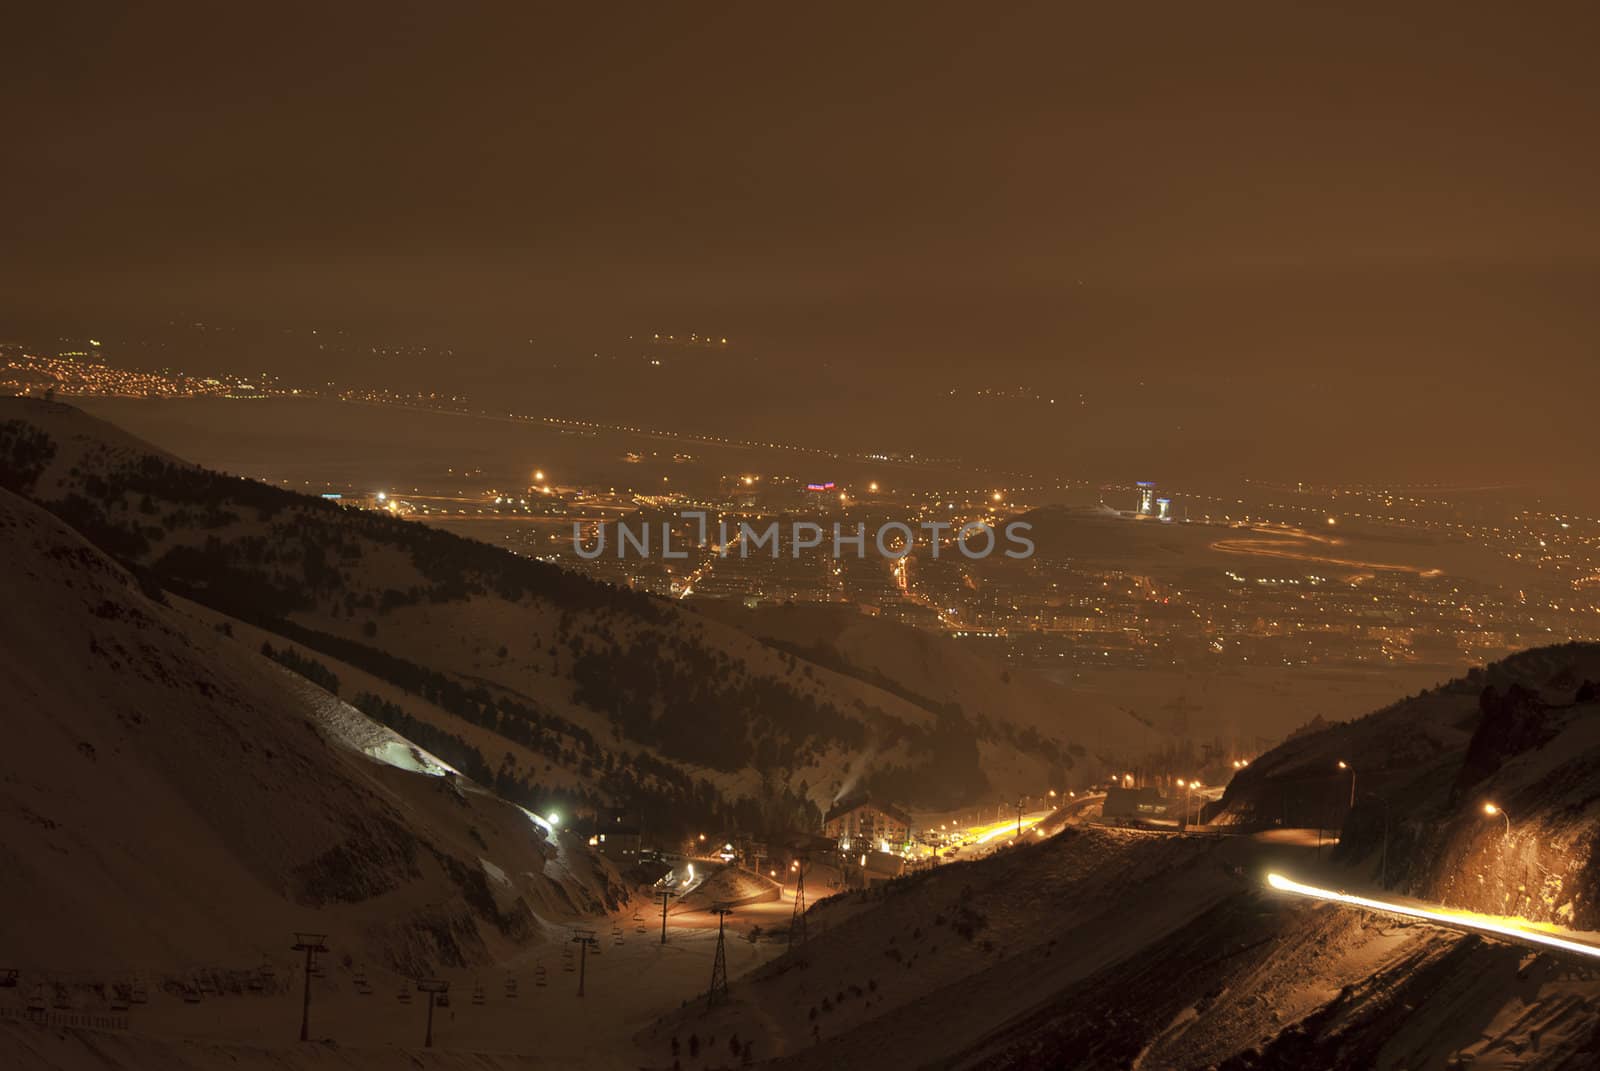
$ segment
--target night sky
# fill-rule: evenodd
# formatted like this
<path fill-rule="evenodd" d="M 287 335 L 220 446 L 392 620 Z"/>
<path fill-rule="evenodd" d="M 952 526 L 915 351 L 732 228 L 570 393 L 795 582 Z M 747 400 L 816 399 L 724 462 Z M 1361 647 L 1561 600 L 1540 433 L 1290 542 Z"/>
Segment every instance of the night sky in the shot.
<path fill-rule="evenodd" d="M 1502 441 L 1470 448 L 1527 469 L 1567 450 L 1600 388 L 1597 17 L 1587 5 L 1370 5 L 1340 13 L 1297 4 L 1006 5 L 512 4 L 462 13 L 453 4 L 119 5 L 32 4 L 7 14 L 0 314 L 15 322 L 184 319 L 349 326 L 390 338 L 470 341 L 488 355 L 510 339 L 563 351 L 662 328 L 715 331 L 798 366 L 825 358 L 960 376 L 976 364 L 1050 382 L 1163 381 L 1237 423 L 1263 408 L 1308 410 L 1263 432 L 1309 425 L 1325 439 L 1368 418 L 1404 447 L 1491 426 Z M 1453 451 L 1428 454 L 1446 477 Z"/>

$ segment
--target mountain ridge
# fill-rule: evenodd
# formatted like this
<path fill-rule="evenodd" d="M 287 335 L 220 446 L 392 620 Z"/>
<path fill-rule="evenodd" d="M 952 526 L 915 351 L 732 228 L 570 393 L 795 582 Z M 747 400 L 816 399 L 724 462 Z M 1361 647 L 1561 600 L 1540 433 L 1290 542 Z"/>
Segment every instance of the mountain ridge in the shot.
<path fill-rule="evenodd" d="M 917 796 L 910 804 L 948 807 L 992 788 L 986 768 L 1044 783 L 1053 766 L 965 715 L 947 719 L 870 682 L 809 661 L 672 603 L 615 588 L 422 525 L 337 505 L 179 462 L 69 407 L 25 398 L 0 403 L 0 452 L 11 482 L 157 585 L 330 655 L 366 660 L 368 670 L 387 656 L 441 675 L 470 696 L 456 710 L 493 730 L 508 717 L 562 739 L 557 750 L 577 779 L 529 764 L 496 752 L 481 757 L 502 784 L 525 786 L 524 805 L 597 808 L 651 803 L 595 776 L 594 770 L 643 753 L 665 780 L 685 831 L 709 823 L 809 829 L 840 788 L 872 769 Z"/>

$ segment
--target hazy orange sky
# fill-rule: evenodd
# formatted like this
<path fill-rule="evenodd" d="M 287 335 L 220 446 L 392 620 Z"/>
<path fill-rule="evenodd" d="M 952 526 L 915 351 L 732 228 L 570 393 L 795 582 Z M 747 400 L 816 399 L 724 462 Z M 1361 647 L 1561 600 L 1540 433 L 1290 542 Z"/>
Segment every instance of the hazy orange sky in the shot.
<path fill-rule="evenodd" d="M 1370 397 L 1419 443 L 1494 419 L 1529 460 L 1561 444 L 1557 430 L 1585 418 L 1600 380 L 1596 184 L 1600 150 L 1594 8 L 1582 6 L 1254 4 L 1061 5 L 566 5 L 328 4 L 121 6 L 32 4 L 9 15 L 0 324 L 206 320 L 351 326 L 396 341 L 425 338 L 566 352 L 663 326 L 717 331 L 799 365 L 825 356 L 884 367 L 1003 367 L 1013 379 L 1098 383 L 1147 377 L 1194 387 L 1204 407 L 1305 404 L 1310 422 L 1332 435 Z"/>

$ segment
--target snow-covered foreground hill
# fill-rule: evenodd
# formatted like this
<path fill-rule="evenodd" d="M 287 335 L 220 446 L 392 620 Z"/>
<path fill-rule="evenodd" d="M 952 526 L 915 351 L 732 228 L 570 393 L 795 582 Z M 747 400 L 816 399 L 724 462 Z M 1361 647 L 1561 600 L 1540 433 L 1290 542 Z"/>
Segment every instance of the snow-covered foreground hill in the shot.
<path fill-rule="evenodd" d="M 1594 862 L 1600 825 L 1600 649 L 1568 645 L 1530 651 L 1359 720 L 1308 731 L 1256 760 L 1230 787 L 1218 825 L 1195 836 L 1068 825 L 1056 836 L 1035 835 L 987 860 L 954 865 L 827 901 L 811 911 L 806 955 L 776 960 L 737 984 L 726 1008 L 673 1015 L 639 1037 L 647 1050 L 689 1033 L 738 1033 L 786 1067 L 1137 1068 L 1559 1068 L 1600 1067 L 1600 933 Z M 1447 917 L 1436 922 L 1289 896 L 1266 886 L 1269 872 L 1366 897 L 1432 905 Z M 1476 932 L 1448 915 L 1464 909 L 1505 917 L 1517 928 L 1564 927 L 1597 956 Z M 1327 816 L 1325 835 L 1294 826 Z"/>
<path fill-rule="evenodd" d="M 738 1037 L 783 1068 L 865 1070 L 885 1067 L 997 1069 L 1247 1069 L 1586 1068 L 1600 1051 L 1600 980 L 1585 960 L 1392 917 L 1283 897 L 1267 890 L 1262 879 L 1272 869 L 1341 881 L 1342 870 L 1292 838 L 1194 837 L 1070 826 L 1062 833 L 976 863 L 951 865 L 865 894 L 846 894 L 812 909 L 804 957 L 781 957 L 733 983 L 729 1004 L 709 1012 L 697 1005 L 670 1015 L 637 1036 L 641 1049 L 671 1067 L 672 1040 Z"/>
<path fill-rule="evenodd" d="M 63 987 L 70 1001 L 137 978 L 149 987 L 282 961 L 291 930 L 327 932 L 335 957 L 411 973 L 488 962 L 540 943 L 547 925 L 603 909 L 625 895 L 608 868 L 552 839 L 527 813 L 446 772 L 434 759 L 297 677 L 143 591 L 132 577 L 48 513 L 0 491 L 0 557 L 6 562 L 6 603 L 0 618 L 0 693 L 5 711 L 0 766 L 0 956 L 29 982 Z"/>
<path fill-rule="evenodd" d="M 1600 930 L 1600 645 L 1573 643 L 1524 651 L 1359 719 L 1294 736 L 1241 772 L 1227 789 L 1218 819 L 1237 828 L 1322 825 L 1341 840 L 1334 858 L 1348 863 L 1361 882 L 1464 908 L 1586 930 Z"/>

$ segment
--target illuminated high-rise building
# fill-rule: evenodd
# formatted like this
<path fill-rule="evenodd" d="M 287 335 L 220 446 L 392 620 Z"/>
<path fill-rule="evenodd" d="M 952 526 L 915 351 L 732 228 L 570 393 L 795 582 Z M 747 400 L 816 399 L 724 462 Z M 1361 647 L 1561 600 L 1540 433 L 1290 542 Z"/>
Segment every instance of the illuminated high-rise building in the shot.
<path fill-rule="evenodd" d="M 1155 512 L 1155 483 L 1142 481 L 1137 483 L 1138 495 L 1138 505 L 1136 513 L 1141 516 L 1149 516 Z"/>

